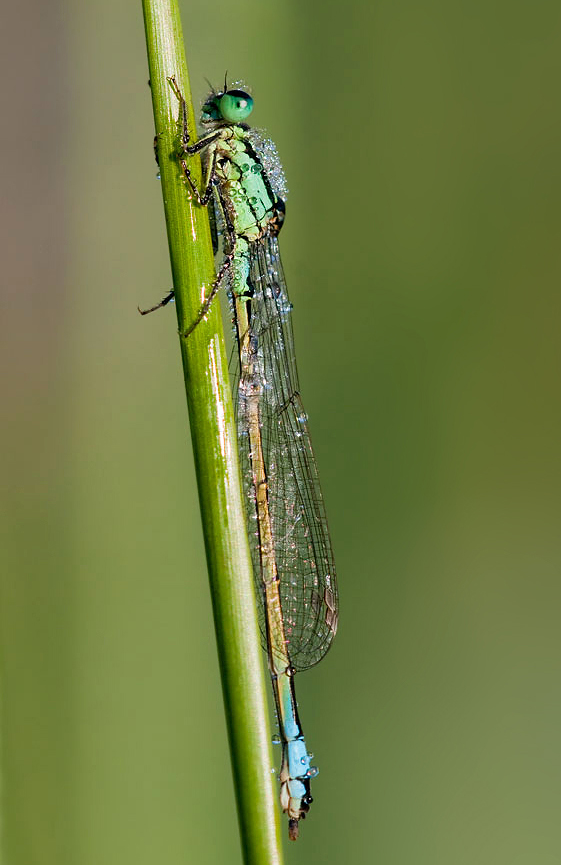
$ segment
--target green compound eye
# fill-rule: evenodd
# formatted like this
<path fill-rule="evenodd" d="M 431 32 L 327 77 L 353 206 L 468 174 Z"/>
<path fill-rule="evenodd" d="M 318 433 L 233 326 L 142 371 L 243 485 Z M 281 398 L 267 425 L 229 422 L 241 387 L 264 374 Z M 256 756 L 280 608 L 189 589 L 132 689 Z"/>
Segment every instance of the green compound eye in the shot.
<path fill-rule="evenodd" d="M 240 90 L 230 90 L 223 94 L 219 101 L 219 109 L 223 119 L 230 123 L 234 123 L 245 120 L 249 115 L 253 108 L 253 100 L 251 96 L 245 92 Z"/>

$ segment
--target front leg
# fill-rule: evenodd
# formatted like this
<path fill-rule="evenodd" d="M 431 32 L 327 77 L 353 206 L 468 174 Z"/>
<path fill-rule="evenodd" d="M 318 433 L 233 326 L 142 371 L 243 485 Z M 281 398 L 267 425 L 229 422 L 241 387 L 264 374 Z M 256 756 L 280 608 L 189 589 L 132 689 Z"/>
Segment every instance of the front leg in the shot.
<path fill-rule="evenodd" d="M 216 161 L 217 157 L 216 150 L 212 148 L 210 158 L 207 163 L 206 175 L 203 186 L 204 191 L 201 193 L 193 179 L 185 157 L 187 155 L 191 156 L 199 153 L 214 143 L 219 136 L 219 133 L 212 133 L 192 145 L 189 144 L 190 138 L 188 127 L 187 108 L 186 101 L 177 84 L 175 77 L 169 77 L 168 81 L 180 105 L 180 113 L 179 122 L 181 126 L 181 133 L 180 137 L 181 149 L 176 155 L 181 166 L 184 177 L 187 181 L 199 205 L 206 206 L 212 196 L 216 173 Z"/>
<path fill-rule="evenodd" d="M 213 189 L 216 178 L 216 169 L 217 153 L 213 148 L 211 157 L 208 163 L 206 174 L 204 181 L 204 192 L 200 193 L 196 184 L 192 177 L 190 170 L 185 159 L 180 152 L 177 156 L 179 162 L 183 173 L 195 198 L 200 206 L 206 206 L 213 195 Z"/>

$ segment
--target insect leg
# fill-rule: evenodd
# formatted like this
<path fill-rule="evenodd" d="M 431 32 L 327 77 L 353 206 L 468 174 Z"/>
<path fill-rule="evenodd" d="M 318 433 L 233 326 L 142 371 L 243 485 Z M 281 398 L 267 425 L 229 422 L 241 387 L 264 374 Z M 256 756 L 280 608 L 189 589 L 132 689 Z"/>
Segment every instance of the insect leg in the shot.
<path fill-rule="evenodd" d="M 186 161 L 181 154 L 177 154 L 184 176 L 188 183 L 199 205 L 206 206 L 211 198 L 213 193 L 213 188 L 215 181 L 217 152 L 213 151 L 211 158 L 209 162 L 204 183 L 204 192 L 200 193 L 192 177 L 190 170 L 187 165 Z"/>
<path fill-rule="evenodd" d="M 189 143 L 190 139 L 186 101 L 174 77 L 169 77 L 168 81 L 180 105 L 180 113 L 179 122 L 181 129 L 180 137 L 181 149 L 176 155 L 180 163 L 184 175 L 199 205 L 205 206 L 212 196 L 212 189 L 215 178 L 216 152 L 213 151 L 207 167 L 206 176 L 204 180 L 204 191 L 200 193 L 193 179 L 185 157 L 187 155 L 193 155 L 200 152 L 208 147 L 219 137 L 219 133 L 213 133 L 201 139 L 191 146 Z"/>
<path fill-rule="evenodd" d="M 225 275 L 231 266 L 235 256 L 237 244 L 237 238 L 231 218 L 222 198 L 218 190 L 218 195 L 221 203 L 225 226 L 225 232 L 228 243 L 228 249 L 208 296 L 205 300 L 199 311 L 195 320 L 188 329 L 183 334 L 184 337 L 188 337 L 207 314 L 214 299 L 220 288 Z"/>
<path fill-rule="evenodd" d="M 150 308 L 144 310 L 139 307 L 137 307 L 140 314 L 145 315 L 152 312 L 165 306 L 169 303 L 174 299 L 174 291 L 172 288 L 165 297 L 156 305 Z"/>

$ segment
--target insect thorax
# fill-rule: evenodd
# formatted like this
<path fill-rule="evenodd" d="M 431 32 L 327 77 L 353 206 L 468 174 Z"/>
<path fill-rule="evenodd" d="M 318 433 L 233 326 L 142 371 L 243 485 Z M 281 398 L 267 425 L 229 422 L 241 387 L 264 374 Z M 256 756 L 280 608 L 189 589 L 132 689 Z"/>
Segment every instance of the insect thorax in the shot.
<path fill-rule="evenodd" d="M 236 236 L 245 237 L 250 242 L 258 239 L 268 228 L 270 223 L 276 219 L 278 208 L 278 198 L 273 191 L 262 162 L 253 148 L 246 128 L 239 126 L 223 127 L 222 133 L 214 145 L 217 152 L 216 175 L 220 191 L 221 198 L 228 209 Z"/>

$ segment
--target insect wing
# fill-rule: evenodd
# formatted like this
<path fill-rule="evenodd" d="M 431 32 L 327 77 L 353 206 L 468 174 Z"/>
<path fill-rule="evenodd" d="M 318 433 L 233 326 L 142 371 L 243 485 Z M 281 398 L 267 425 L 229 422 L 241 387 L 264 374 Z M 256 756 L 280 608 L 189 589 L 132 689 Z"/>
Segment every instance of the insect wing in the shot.
<path fill-rule="evenodd" d="M 305 670 L 320 661 L 329 648 L 337 627 L 338 596 L 335 569 L 324 505 L 306 417 L 300 396 L 294 350 L 291 313 L 276 237 L 268 236 L 251 247 L 250 278 L 254 293 L 248 305 L 251 350 L 253 354 L 251 388 L 259 393 L 259 413 L 268 498 L 287 647 L 291 663 L 296 671 Z M 249 448 L 246 404 L 238 388 L 240 378 L 238 361 L 235 378 L 236 407 L 242 471 L 247 501 L 248 529 L 258 596 L 262 599 L 261 556 L 255 495 Z M 266 648 L 265 618 L 261 609 L 260 619 L 263 641 Z"/>

